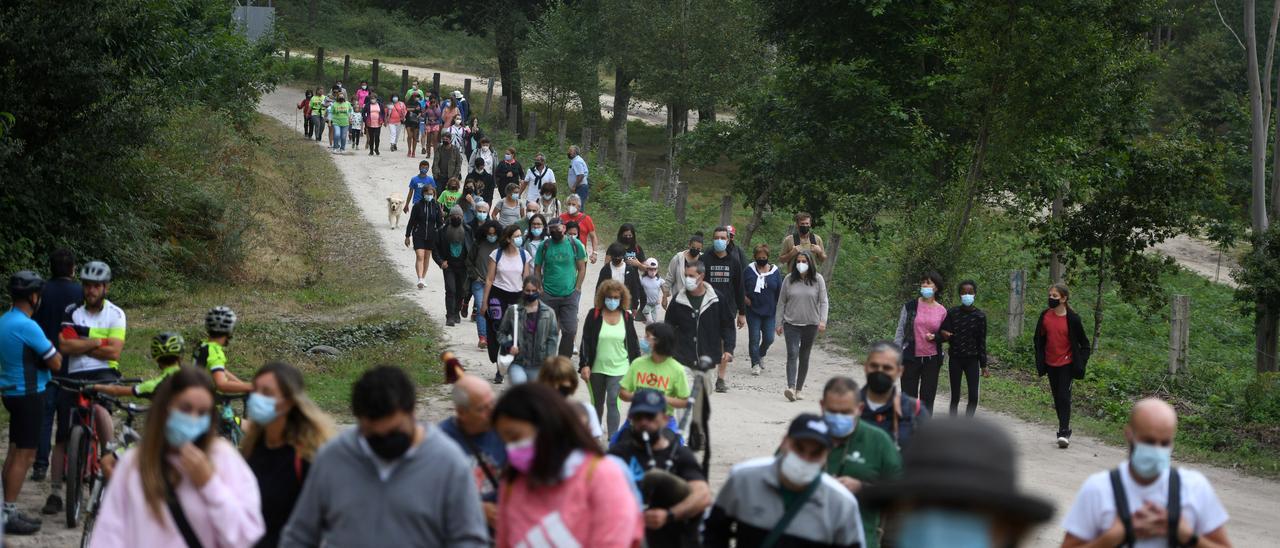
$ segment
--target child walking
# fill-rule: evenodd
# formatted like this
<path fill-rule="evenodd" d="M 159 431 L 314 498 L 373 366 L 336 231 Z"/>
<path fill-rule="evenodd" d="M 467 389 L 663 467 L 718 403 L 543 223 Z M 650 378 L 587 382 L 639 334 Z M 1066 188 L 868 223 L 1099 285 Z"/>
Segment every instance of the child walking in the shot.
<path fill-rule="evenodd" d="M 646 298 L 645 305 L 641 311 L 646 325 L 658 322 L 658 312 L 662 298 L 662 279 L 658 274 L 659 266 L 656 258 L 650 257 L 645 261 L 641 282 Z"/>
<path fill-rule="evenodd" d="M 360 149 L 360 144 L 364 126 L 363 116 L 360 110 L 353 110 L 350 116 L 351 128 L 351 137 L 353 145 L 353 149 L 357 150 Z"/>

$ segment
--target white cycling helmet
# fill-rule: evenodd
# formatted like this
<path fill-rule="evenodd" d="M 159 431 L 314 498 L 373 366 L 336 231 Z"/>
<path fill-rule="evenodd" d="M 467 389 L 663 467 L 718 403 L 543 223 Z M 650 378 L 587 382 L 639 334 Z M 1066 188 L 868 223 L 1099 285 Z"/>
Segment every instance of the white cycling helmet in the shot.
<path fill-rule="evenodd" d="M 112 277 L 111 269 L 106 263 L 99 261 L 91 261 L 82 266 L 80 273 L 80 280 L 83 282 L 107 283 L 111 281 Z"/>
<path fill-rule="evenodd" d="M 206 329 L 209 333 L 230 334 L 233 330 L 237 321 L 237 317 L 234 311 L 225 306 L 217 306 L 209 311 L 206 315 L 205 322 Z"/>

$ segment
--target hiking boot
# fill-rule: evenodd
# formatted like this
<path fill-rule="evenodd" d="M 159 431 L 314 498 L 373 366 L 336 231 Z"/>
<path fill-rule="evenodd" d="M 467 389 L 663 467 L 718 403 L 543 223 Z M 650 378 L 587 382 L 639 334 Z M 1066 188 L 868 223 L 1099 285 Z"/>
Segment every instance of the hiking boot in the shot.
<path fill-rule="evenodd" d="M 41 513 L 45 515 L 55 515 L 63 511 L 63 502 L 59 495 L 55 494 L 49 495 L 43 508 L 41 509 Z"/>
<path fill-rule="evenodd" d="M 33 467 L 32 472 L 30 479 L 32 481 L 42 481 L 46 478 L 47 472 L 47 467 Z"/>
<path fill-rule="evenodd" d="M 12 513 L 6 513 L 4 519 L 4 533 L 7 535 L 16 535 L 21 536 L 32 535 L 39 532 L 41 528 L 41 524 L 28 521 L 23 519 L 21 513 L 16 511 Z"/>
<path fill-rule="evenodd" d="M 792 388 L 788 388 L 784 390 L 784 395 L 788 400 L 793 402 L 797 399 L 795 390 Z"/>
<path fill-rule="evenodd" d="M 751 367 L 751 375 L 754 376 L 759 376 L 760 374 L 760 366 L 757 364 L 753 364 Z"/>
<path fill-rule="evenodd" d="M 497 372 L 494 377 L 493 384 L 497 385 L 501 385 L 504 381 L 504 377 L 501 372 Z"/>
<path fill-rule="evenodd" d="M 718 378 L 715 384 L 715 392 L 720 393 L 727 393 L 728 389 L 724 379 Z"/>

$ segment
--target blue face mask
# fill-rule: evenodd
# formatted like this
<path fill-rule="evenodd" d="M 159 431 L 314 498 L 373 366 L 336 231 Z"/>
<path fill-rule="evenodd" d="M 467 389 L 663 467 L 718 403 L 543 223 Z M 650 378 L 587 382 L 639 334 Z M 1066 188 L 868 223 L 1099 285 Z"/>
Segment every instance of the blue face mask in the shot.
<path fill-rule="evenodd" d="M 498 235 L 496 235 L 491 234 L 486 236 L 486 240 L 490 243 L 496 243 L 498 239 Z"/>
<path fill-rule="evenodd" d="M 523 245 L 523 237 L 517 236 L 512 239 L 513 243 L 516 247 L 519 247 Z"/>
<path fill-rule="evenodd" d="M 926 287 L 921 287 L 920 292 L 921 296 L 926 299 L 933 298 L 935 292 L 934 288 Z"/>
<path fill-rule="evenodd" d="M 197 417 L 177 410 L 172 410 L 166 422 L 165 432 L 166 438 L 170 446 L 177 447 L 195 440 L 205 433 L 208 429 L 210 424 L 210 416 L 206 414 Z"/>
<path fill-rule="evenodd" d="M 420 173 L 421 175 L 425 175 L 428 173 L 428 169 L 426 168 L 420 168 Z"/>
<path fill-rule="evenodd" d="M 972 306 L 975 300 L 975 296 L 971 294 L 965 294 L 960 296 L 961 303 L 965 306 Z"/>
<path fill-rule="evenodd" d="M 713 241 L 713 247 L 716 252 L 723 252 L 727 250 L 728 241 L 726 240 L 717 239 Z"/>
<path fill-rule="evenodd" d="M 922 509 L 903 516 L 900 532 L 899 545 L 907 548 L 945 546 L 953 548 L 989 548 L 992 544 L 990 537 L 990 525 L 988 520 L 976 514 L 961 511 L 934 509 Z"/>
<path fill-rule="evenodd" d="M 604 298 L 604 304 L 608 310 L 613 311 L 618 309 L 621 303 L 621 299 L 615 298 Z"/>
<path fill-rule="evenodd" d="M 531 234 L 535 237 L 539 237 L 543 234 L 543 229 L 541 228 L 531 228 Z"/>
<path fill-rule="evenodd" d="M 824 413 L 824 419 L 829 428 L 831 437 L 839 439 L 847 437 L 853 432 L 855 425 L 855 421 L 854 416 L 850 414 L 830 413 Z"/>
<path fill-rule="evenodd" d="M 246 405 L 246 414 L 250 420 L 259 425 L 265 425 L 272 422 L 277 418 L 276 399 L 255 392 L 249 395 Z"/>
<path fill-rule="evenodd" d="M 1130 463 L 1135 474 L 1143 479 L 1148 480 L 1158 478 L 1170 465 L 1172 447 L 1162 447 L 1144 443 L 1135 442 L 1131 451 Z"/>
<path fill-rule="evenodd" d="M 642 337 L 638 340 L 640 350 L 642 354 L 649 354 L 651 350 L 650 344 L 646 338 Z"/>
<path fill-rule="evenodd" d="M 487 220 L 488 216 L 488 212 L 478 212 L 475 214 L 477 219 L 483 222 L 483 221 Z M 496 241 L 496 238 L 492 241 Z"/>

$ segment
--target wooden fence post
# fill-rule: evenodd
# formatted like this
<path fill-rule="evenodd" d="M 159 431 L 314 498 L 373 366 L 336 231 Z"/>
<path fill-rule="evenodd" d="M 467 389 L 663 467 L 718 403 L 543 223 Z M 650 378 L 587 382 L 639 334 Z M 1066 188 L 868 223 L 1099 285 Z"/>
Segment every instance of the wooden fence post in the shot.
<path fill-rule="evenodd" d="M 440 97 L 440 73 L 436 72 L 433 75 L 432 92 L 436 97 Z"/>
<path fill-rule="evenodd" d="M 372 88 L 376 89 L 379 83 L 380 71 L 380 60 L 376 58 L 372 60 L 372 69 L 371 84 Z"/>
<path fill-rule="evenodd" d="M 733 203 L 733 199 L 732 195 L 723 195 L 722 200 L 720 214 L 719 226 L 727 226 L 732 224 Z"/>
<path fill-rule="evenodd" d="M 1169 364 L 1169 371 L 1171 375 L 1188 368 L 1189 328 L 1189 297 L 1185 295 L 1175 295 L 1171 303 L 1171 326 Z"/>
<path fill-rule="evenodd" d="M 636 152 L 632 151 L 628 151 L 623 166 L 623 191 L 626 192 L 630 190 L 631 184 L 633 181 L 636 158 Z"/>
<path fill-rule="evenodd" d="M 587 155 L 590 150 L 590 146 L 592 142 L 592 129 L 589 127 L 583 127 L 580 144 L 580 154 Z"/>
<path fill-rule="evenodd" d="M 618 164 L 625 167 L 628 156 L 628 146 L 626 125 L 624 123 L 618 130 L 615 135 L 615 142 L 618 153 Z"/>
<path fill-rule="evenodd" d="M 563 152 L 565 148 L 565 144 L 567 129 L 567 120 L 562 117 L 558 122 L 558 131 L 557 140 L 558 152 Z"/>
<path fill-rule="evenodd" d="M 602 135 L 600 138 L 596 157 L 598 168 L 603 169 L 606 163 L 608 151 L 608 138 Z"/>
<path fill-rule="evenodd" d="M 284 59 L 287 63 L 290 59 L 290 50 L 289 48 L 285 48 L 284 53 Z"/>
<path fill-rule="evenodd" d="M 660 203 L 664 200 L 664 196 L 663 192 L 667 176 L 665 168 L 655 168 L 655 174 L 652 182 L 651 183 L 651 201 Z"/>
<path fill-rule="evenodd" d="M 344 55 L 343 74 L 342 80 L 345 84 L 343 85 L 350 85 L 349 79 L 350 67 L 350 54 Z"/>
<path fill-rule="evenodd" d="M 324 47 L 318 47 L 316 55 L 316 80 L 317 86 L 322 88 L 326 85 L 324 81 Z"/>
<path fill-rule="evenodd" d="M 687 182 L 676 181 L 675 204 L 675 214 L 677 222 L 682 225 L 686 224 L 687 216 L 687 211 L 688 186 Z"/>
<path fill-rule="evenodd" d="M 528 130 L 529 138 L 536 138 L 537 132 L 537 113 L 532 110 L 529 113 L 529 125 Z"/>
<path fill-rule="evenodd" d="M 1007 317 L 1007 331 L 1006 336 L 1008 344 L 1011 348 L 1022 334 L 1024 321 L 1025 305 L 1026 269 L 1017 269 L 1010 272 L 1010 294 Z"/>
<path fill-rule="evenodd" d="M 837 261 L 840 248 L 841 236 L 840 232 L 833 232 L 830 237 L 827 243 L 827 257 L 821 266 L 824 279 L 829 288 L 832 281 L 834 271 Z"/>
<path fill-rule="evenodd" d="M 409 75 L 409 71 L 403 68 L 402 73 L 401 87 L 400 90 L 399 97 L 404 98 L 408 88 Z"/>
<path fill-rule="evenodd" d="M 492 99 L 495 81 L 492 77 L 488 81 L 487 92 L 484 105 L 482 116 L 487 116 L 490 108 L 491 99 Z"/>
<path fill-rule="evenodd" d="M 472 80 L 469 78 L 464 79 L 463 96 L 470 104 L 471 98 L 471 92 Z"/>

